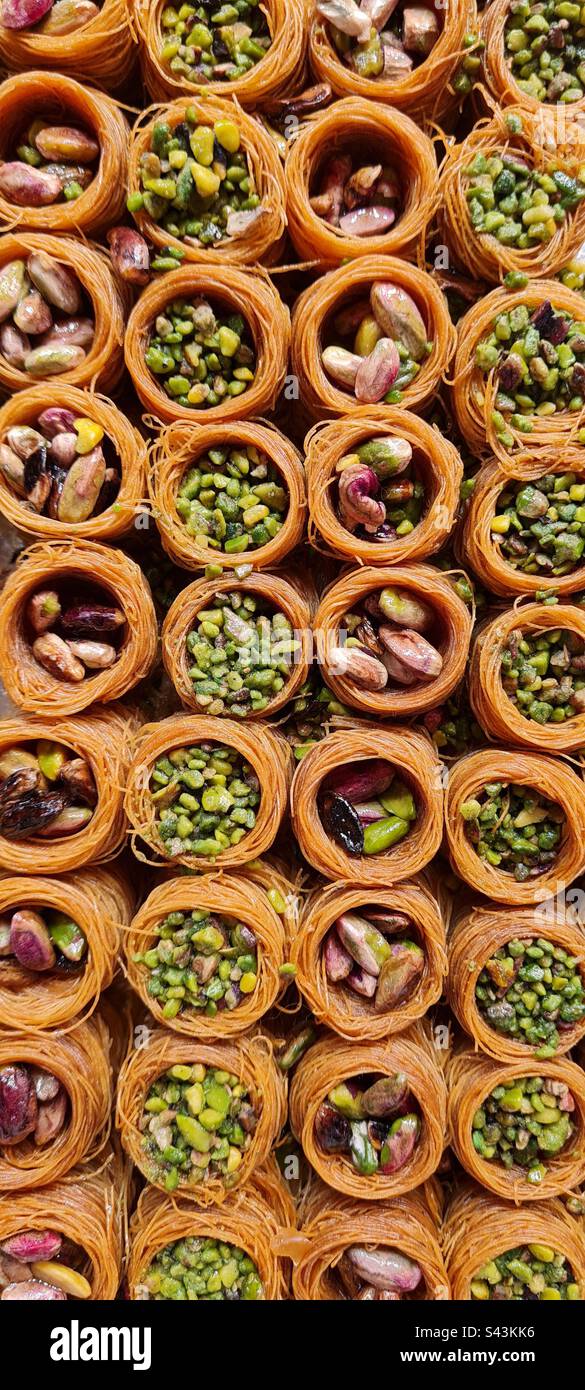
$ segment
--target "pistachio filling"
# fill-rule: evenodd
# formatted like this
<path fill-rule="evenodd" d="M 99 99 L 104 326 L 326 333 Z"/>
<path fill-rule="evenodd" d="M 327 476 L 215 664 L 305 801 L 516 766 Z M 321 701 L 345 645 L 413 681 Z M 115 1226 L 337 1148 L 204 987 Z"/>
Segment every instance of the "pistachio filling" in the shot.
<path fill-rule="evenodd" d="M 403 202 L 400 179 L 394 166 L 390 163 L 359 164 L 351 154 L 341 152 L 330 157 L 318 173 L 310 201 L 311 208 L 326 224 L 338 228 L 344 235 L 363 237 L 385 234 L 400 217 Z"/>
<path fill-rule="evenodd" d="M 108 669 L 115 665 L 119 657 L 126 630 L 126 621 L 123 611 L 112 602 L 103 602 L 105 595 L 95 586 L 80 580 L 51 589 L 36 590 L 26 604 L 26 622 L 33 655 L 37 663 L 57 679 L 69 684 L 78 684 L 97 671 Z"/>
<path fill-rule="evenodd" d="M 341 458 L 336 466 L 337 482 L 337 513 L 344 527 L 360 538 L 371 542 L 384 544 L 401 539 L 411 534 L 421 520 L 425 503 L 425 486 L 418 476 L 411 445 L 406 439 L 391 436 L 374 438 L 358 446 L 352 453 Z"/>
<path fill-rule="evenodd" d="M 227 714 L 240 717 L 261 713 L 285 686 L 300 650 L 300 642 L 295 636 L 292 625 L 285 615 L 254 595 L 235 591 L 218 596 L 214 606 L 197 614 L 196 624 L 187 636 L 187 652 L 193 663 L 189 670 L 197 704 L 211 715 Z"/>
<path fill-rule="evenodd" d="M 150 1087 L 140 1125 L 143 1136 L 143 1148 L 155 1179 L 163 1182 L 167 1192 L 182 1186 L 194 1186 L 219 1177 L 227 1187 L 232 1183 L 252 1140 L 259 1118 L 245 1087 L 236 1075 L 198 1063 L 193 1065 L 174 1065 Z"/>
<path fill-rule="evenodd" d="M 35 119 L 17 136 L 11 158 L 0 163 L 0 192 L 10 202 L 20 206 L 34 208 L 75 201 L 92 182 L 96 172 L 94 166 L 100 155 L 100 144 L 86 129 L 72 124 L 55 125 L 45 119 Z"/>
<path fill-rule="evenodd" d="M 406 0 L 370 0 L 362 9 L 351 0 L 318 0 L 317 10 L 329 23 L 329 31 L 336 50 L 346 65 L 360 77 L 395 82 L 403 80 L 430 55 L 441 34 L 441 16 L 439 7 L 412 5 Z"/>
<path fill-rule="evenodd" d="M 216 0 L 205 0 L 198 4 L 183 4 L 179 7 L 166 6 L 162 13 L 163 44 L 160 53 L 161 62 L 174 74 L 191 82 L 201 83 L 223 81 L 227 83 L 243 76 L 264 58 L 271 45 L 272 39 L 265 13 L 258 0 L 237 0 L 232 4 L 216 3 Z"/>
<path fill-rule="evenodd" d="M 399 1172 L 412 1157 L 420 1137 L 421 1122 L 405 1076 L 398 1074 L 392 1076 L 367 1076 L 345 1081 L 332 1089 L 320 1106 L 315 1121 L 315 1135 L 320 1148 L 326 1154 L 345 1154 L 361 1176 L 371 1177 L 378 1173 L 384 1176 Z"/>
<path fill-rule="evenodd" d="M 471 224 L 476 233 L 493 235 L 501 244 L 523 250 L 549 242 L 568 215 L 585 197 L 585 185 L 559 168 L 550 165 L 543 173 L 536 170 L 521 156 L 509 150 L 501 156 L 478 153 L 464 171 L 466 182 L 465 194 L 468 204 Z"/>
<path fill-rule="evenodd" d="M 513 568 L 527 573 L 555 577 L 571 573 L 579 566 L 585 547 L 585 482 L 581 482 L 574 472 L 544 475 L 533 483 L 510 482 L 499 495 L 490 528 L 504 558 Z"/>
<path fill-rule="evenodd" d="M 26 260 L 17 259 L 7 263 L 0 269 L 0 355 L 9 366 L 25 373 L 35 381 L 69 372 L 82 364 L 94 342 L 94 319 L 77 276 L 66 265 L 42 251 L 32 251 Z"/>
<path fill-rule="evenodd" d="M 563 810 L 559 805 L 544 798 L 534 789 L 500 782 L 486 784 L 472 799 L 461 804 L 459 811 L 464 821 L 467 836 L 480 858 L 490 865 L 512 875 L 518 883 L 547 872 L 556 859 L 561 843 L 565 818 Z"/>
<path fill-rule="evenodd" d="M 430 355 L 434 344 L 429 339 L 426 325 L 415 299 L 399 286 L 387 281 L 372 284 L 369 295 L 349 302 L 333 315 L 331 323 L 326 325 L 327 346 L 321 351 L 321 361 L 326 373 L 335 384 L 352 393 L 360 404 L 386 403 L 395 404 L 402 400 L 402 393 L 415 379 L 425 358 Z"/>
<path fill-rule="evenodd" d="M 230 554 L 240 554 L 267 544 L 278 535 L 288 512 L 289 496 L 278 470 L 262 452 L 252 446 L 242 447 L 214 447 L 187 471 L 177 494 L 176 508 L 188 532 L 198 544 Z"/>
<path fill-rule="evenodd" d="M 197 1237 L 191 1236 L 170 1244 L 160 1252 L 142 1277 L 141 1286 L 148 1298 L 158 1301 L 255 1301 L 264 1299 L 263 1286 L 255 1263 L 243 1250 L 229 1243 L 217 1241 L 210 1237 Z"/>
<path fill-rule="evenodd" d="M 582 99 L 585 91 L 585 17 L 582 5 L 563 0 L 511 0 L 504 33 L 508 65 L 514 78 L 523 92 L 541 102 L 570 104 Z"/>
<path fill-rule="evenodd" d="M 215 1017 L 222 1009 L 232 1011 L 256 989 L 258 974 L 257 944 L 255 934 L 249 927 L 235 919 L 201 910 L 194 909 L 189 912 L 176 911 L 168 915 L 156 930 L 158 940 L 148 950 L 133 957 L 134 961 L 145 966 L 149 976 L 147 988 L 150 997 L 157 1000 L 164 1018 L 171 1019 L 183 1014 L 201 1011 L 208 1017 Z"/>
<path fill-rule="evenodd" d="M 204 743 L 195 747 L 174 749 L 158 759 L 152 772 L 150 785 L 155 815 L 155 828 L 167 855 L 193 854 L 206 857 L 219 856 L 228 848 L 236 846 L 254 828 L 260 797 L 259 779 L 251 766 L 233 749 L 210 743 Z"/>
<path fill-rule="evenodd" d="M 0 443 L 0 470 L 10 488 L 24 503 L 30 511 L 67 524 L 78 524 L 102 513 L 115 501 L 121 480 L 117 457 L 102 427 L 89 417 L 76 416 L 74 412 L 61 407 L 48 407 L 37 419 L 34 426 L 16 425 L 8 430 Z"/>
<path fill-rule="evenodd" d="M 10 1157 L 10 1149 L 27 1140 L 35 1146 L 41 1148 L 53 1141 L 61 1133 L 69 1114 L 69 1097 L 64 1087 L 56 1076 L 45 1070 L 17 1060 L 10 1064 L 4 1065 L 0 1071 L 0 1150 L 7 1150 L 5 1157 Z"/>
<path fill-rule="evenodd" d="M 347 716 L 350 712 L 348 708 L 336 700 L 333 693 L 312 673 L 303 684 L 298 694 L 287 708 L 291 711 L 284 723 L 282 730 L 293 750 L 295 759 L 299 761 L 318 742 L 329 732 L 330 720 L 336 716 Z"/>
<path fill-rule="evenodd" d="M 237 314 L 218 317 L 209 303 L 204 298 L 191 303 L 183 298 L 169 304 L 164 312 L 157 316 L 145 356 L 146 365 L 161 382 L 164 391 L 177 406 L 197 409 L 215 407 L 227 398 L 236 398 L 247 390 L 255 375 L 255 352 L 249 341 L 249 334 L 243 317 Z"/>
<path fill-rule="evenodd" d="M 347 912 L 338 918 L 323 940 L 321 955 L 327 979 L 332 985 L 343 984 L 360 996 L 371 999 L 376 1012 L 395 1009 L 412 997 L 421 980 L 425 965 L 425 953 L 417 942 L 414 924 L 409 915 L 399 911 L 367 905 L 357 911 Z"/>
<path fill-rule="evenodd" d="M 506 419 L 517 429 L 529 432 L 533 429 L 533 417 L 547 417 L 560 412 L 579 412 L 585 404 L 585 323 L 576 321 L 567 313 L 556 310 L 548 299 L 531 311 L 526 304 L 520 304 L 508 312 L 500 313 L 494 321 L 492 333 L 478 344 L 475 354 L 475 365 L 485 376 L 495 368 L 498 386 L 492 420 L 496 432 L 504 442 L 514 441 L 506 426 Z"/>
<path fill-rule="evenodd" d="M 356 763 L 354 770 L 340 766 L 325 778 L 318 795 L 318 808 L 321 822 L 326 833 L 350 855 L 374 855 L 385 852 L 407 837 L 416 822 L 418 814 L 416 803 L 410 788 L 396 778 L 394 769 L 384 760 L 371 759 Z"/>
<path fill-rule="evenodd" d="M 35 973 L 58 971 L 76 971 L 84 964 L 87 957 L 87 940 L 79 925 L 66 914 L 56 909 L 44 908 L 42 912 L 28 905 L 4 913 L 0 918 L 0 961 L 15 962 L 25 970 Z"/>
<path fill-rule="evenodd" d="M 581 961 L 545 938 L 510 939 L 506 945 L 499 947 L 483 968 L 478 977 L 475 994 L 478 1010 L 496 1032 L 533 1047 L 538 1058 L 546 1058 L 554 1055 L 564 1034 L 585 1017 L 585 990 L 581 972 Z"/>
<path fill-rule="evenodd" d="M 425 714 L 421 722 L 431 736 L 436 748 L 446 756 L 461 756 L 485 742 L 485 737 L 481 728 L 475 719 L 469 701 L 466 686 L 463 682 L 442 706 Z"/>
<path fill-rule="evenodd" d="M 84 829 L 92 818 L 97 799 L 97 790 L 89 764 L 65 746 L 40 739 L 36 745 L 12 746 L 0 753 L 0 834 L 8 840 L 21 841 L 31 837 L 50 840 L 73 835 Z"/>
<path fill-rule="evenodd" d="M 360 610 L 345 614 L 342 627 L 345 634 L 345 645 L 337 647 L 330 655 L 330 664 L 361 688 L 379 693 L 387 688 L 404 689 L 431 682 L 439 676 L 444 665 L 440 649 L 430 641 L 431 635 L 439 645 L 441 638 L 434 610 L 410 590 L 387 587 L 367 596 Z"/>
<path fill-rule="evenodd" d="M 0 1243 L 0 1301 L 63 1301 L 70 1298 L 84 1300 L 91 1297 L 92 1290 L 91 1283 L 82 1271 L 89 1263 L 82 1248 L 52 1229 L 37 1229 L 17 1232 Z"/>
<path fill-rule="evenodd" d="M 342 1297 L 354 1301 L 403 1301 L 412 1297 L 418 1301 L 425 1298 L 424 1282 L 421 1266 L 397 1249 L 385 1246 L 362 1246 L 354 1245 L 346 1249 L 331 1271 Z"/>
<path fill-rule="evenodd" d="M 516 630 L 509 635 L 501 656 L 502 685 L 507 695 L 525 717 L 541 725 L 565 722 L 585 711 L 585 641 L 574 632 L 566 629 L 546 629 L 540 634 L 531 634 Z"/>
<path fill-rule="evenodd" d="M 474 1116 L 472 1126 L 472 1139 L 475 1150 L 484 1160 L 499 1162 L 507 1169 L 521 1167 L 530 1184 L 540 1184 L 547 1171 L 547 1160 L 556 1156 L 564 1150 L 575 1132 L 575 1126 L 570 1117 L 575 1108 L 575 1101 L 568 1087 L 564 1082 L 536 1076 L 525 1078 L 515 1078 L 507 1085 L 499 1085 L 487 1096 Z"/>
<path fill-rule="evenodd" d="M 246 154 L 241 145 L 241 134 L 236 121 L 223 120 L 210 124 L 201 123 L 195 108 L 187 108 L 184 121 L 173 125 L 163 121 L 154 124 L 150 149 L 140 158 L 140 190 L 129 195 L 128 210 L 134 213 L 142 209 L 170 235 L 191 245 L 212 246 L 243 231 L 258 214 L 260 200 Z"/>
<path fill-rule="evenodd" d="M 97 17 L 102 6 L 102 0 L 95 3 L 91 0 L 27 0 L 24 5 L 21 0 L 2 0 L 0 21 L 8 30 L 27 31 L 38 26 L 38 32 L 45 38 L 58 38 L 75 32 Z"/>
<path fill-rule="evenodd" d="M 551 1301 L 568 1300 L 581 1300 L 581 1286 L 575 1282 L 572 1269 L 565 1256 L 544 1245 L 533 1244 L 515 1248 L 495 1257 L 476 1272 L 471 1284 L 471 1300 Z"/>

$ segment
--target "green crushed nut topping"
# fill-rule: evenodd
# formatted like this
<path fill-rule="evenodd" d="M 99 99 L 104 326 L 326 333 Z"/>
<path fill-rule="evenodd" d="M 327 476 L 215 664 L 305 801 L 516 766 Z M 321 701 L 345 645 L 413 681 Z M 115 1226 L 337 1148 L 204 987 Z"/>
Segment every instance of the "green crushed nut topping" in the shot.
<path fill-rule="evenodd" d="M 560 806 L 540 796 L 536 789 L 498 782 L 485 785 L 475 797 L 462 803 L 458 811 L 466 823 L 467 836 L 480 858 L 490 865 L 512 874 L 517 882 L 522 882 L 545 873 L 555 861 L 561 841 L 565 816 Z"/>
<path fill-rule="evenodd" d="M 568 0 L 511 0 L 505 27 L 505 47 L 510 70 L 520 89 L 539 102 L 570 104 L 582 100 L 585 93 L 585 6 Z"/>
<path fill-rule="evenodd" d="M 544 475 L 533 483 L 509 482 L 499 496 L 495 513 L 490 525 L 491 534 L 498 544 L 502 555 L 511 566 L 525 573 L 556 577 L 571 573 L 581 565 L 585 544 L 585 483 L 574 472 Z"/>
<path fill-rule="evenodd" d="M 264 546 L 277 536 L 286 518 L 289 506 L 289 495 L 278 470 L 263 453 L 252 446 L 242 447 L 215 447 L 199 459 L 186 473 L 177 495 L 176 508 L 188 532 L 199 545 L 236 555 Z"/>
<path fill-rule="evenodd" d="M 546 629 L 538 635 L 518 630 L 511 633 L 501 655 L 502 686 L 508 697 L 520 710 L 523 715 L 539 724 L 562 723 L 585 712 L 585 641 L 574 632 L 566 629 Z"/>
<path fill-rule="evenodd" d="M 182 298 L 169 303 L 164 313 L 158 315 L 153 325 L 150 341 L 145 354 L 145 362 L 155 376 L 161 378 L 161 385 L 169 398 L 179 407 L 202 409 L 218 406 L 224 399 L 234 398 L 245 392 L 254 379 L 256 359 L 243 316 L 237 314 L 218 317 L 207 300 L 200 298 L 191 303 Z"/>
<path fill-rule="evenodd" d="M 570 1088 L 560 1080 L 532 1076 L 527 1078 L 515 1078 L 506 1085 L 499 1085 L 487 1096 L 474 1116 L 472 1124 L 472 1139 L 475 1150 L 484 1160 L 500 1162 L 507 1169 L 520 1167 L 524 1170 L 527 1181 L 535 1185 L 541 1182 L 547 1171 L 547 1159 L 555 1157 L 563 1151 L 576 1131 L 570 1116 L 576 1107 Z"/>
<path fill-rule="evenodd" d="M 580 412 L 585 404 L 585 322 L 578 322 L 565 312 L 556 311 L 550 301 L 546 300 L 531 310 L 525 303 L 495 317 L 491 334 L 476 346 L 475 365 L 485 376 L 495 368 L 498 387 L 492 419 L 494 429 L 503 442 L 514 442 L 506 423 L 507 419 L 514 428 L 530 433 L 534 426 L 533 417 L 547 417 L 559 412 Z"/>
<path fill-rule="evenodd" d="M 161 62 L 174 74 L 194 83 L 229 82 L 242 77 L 266 55 L 272 41 L 264 9 L 258 0 L 237 0 L 232 4 L 218 3 L 214 0 L 206 0 L 199 4 L 184 4 L 179 7 L 167 6 L 162 13 L 163 44 L 160 53 Z"/>
<path fill-rule="evenodd" d="M 197 704 L 210 715 L 228 714 L 240 717 L 261 713 L 284 687 L 301 647 L 290 622 L 282 612 L 271 610 L 270 605 L 253 595 L 235 591 L 218 596 L 213 608 L 202 610 L 197 614 L 196 624 L 187 636 L 187 652 L 193 663 L 189 670 Z"/>
<path fill-rule="evenodd" d="M 534 1244 L 514 1248 L 497 1256 L 477 1271 L 471 1283 L 471 1300 L 518 1301 L 537 1301 L 582 1300 L 580 1285 L 575 1282 L 572 1269 L 563 1255 L 544 1245 Z"/>
<path fill-rule="evenodd" d="M 259 780 L 252 767 L 233 749 L 210 743 L 204 743 L 194 747 L 173 749 L 157 760 L 151 775 L 150 788 L 156 816 L 155 828 L 168 857 L 189 854 L 206 857 L 221 856 L 224 850 L 236 846 L 255 825 L 257 808 L 260 802 Z"/>
<path fill-rule="evenodd" d="M 256 216 L 260 201 L 245 152 L 241 148 L 241 135 L 236 121 L 225 119 L 211 125 L 200 122 L 197 111 L 191 107 L 186 110 L 184 120 L 173 125 L 166 122 L 154 123 L 150 148 L 140 158 L 141 190 L 130 194 L 127 208 L 134 213 L 142 209 L 171 236 L 196 246 L 212 246 L 242 231 Z"/>
<path fill-rule="evenodd" d="M 181 1186 L 194 1186 L 219 1177 L 227 1187 L 232 1184 L 252 1139 L 259 1118 L 245 1087 L 236 1076 L 226 1071 L 198 1065 L 174 1065 L 150 1087 L 140 1124 L 144 1148 L 155 1181 L 162 1181 L 167 1191 L 173 1191 Z"/>
<path fill-rule="evenodd" d="M 534 1048 L 539 1059 L 554 1056 L 563 1036 L 585 1017 L 585 990 L 581 972 L 582 962 L 561 947 L 543 938 L 512 939 L 496 951 L 479 974 L 475 994 L 477 1009 L 495 1031 Z"/>
<path fill-rule="evenodd" d="M 459 686 L 442 706 L 427 712 L 422 719 L 422 725 L 429 732 L 436 747 L 445 756 L 461 756 L 485 742 L 485 735 L 475 720 L 469 701 L 465 682 Z"/>
<path fill-rule="evenodd" d="M 172 1019 L 189 1011 L 202 1012 L 208 1017 L 215 1017 L 222 1009 L 232 1011 L 256 989 L 258 974 L 257 945 L 255 934 L 248 926 L 234 919 L 194 908 L 190 913 L 178 911 L 170 913 L 157 929 L 158 942 L 146 951 L 133 956 L 134 961 L 145 966 L 149 974 L 147 989 L 150 997 L 158 1001 L 164 1019 Z"/>
<path fill-rule="evenodd" d="M 141 1288 L 147 1297 L 156 1301 L 255 1301 L 264 1299 L 263 1286 L 256 1266 L 251 1258 L 239 1247 L 207 1237 L 188 1237 L 164 1247 L 152 1262 L 141 1281 Z"/>
<path fill-rule="evenodd" d="M 534 168 L 521 156 L 511 151 L 491 157 L 479 151 L 464 171 L 468 183 L 465 191 L 472 226 L 478 234 L 492 234 L 501 244 L 523 250 L 549 242 L 568 215 L 585 197 L 585 184 L 553 165 L 541 172 Z"/>

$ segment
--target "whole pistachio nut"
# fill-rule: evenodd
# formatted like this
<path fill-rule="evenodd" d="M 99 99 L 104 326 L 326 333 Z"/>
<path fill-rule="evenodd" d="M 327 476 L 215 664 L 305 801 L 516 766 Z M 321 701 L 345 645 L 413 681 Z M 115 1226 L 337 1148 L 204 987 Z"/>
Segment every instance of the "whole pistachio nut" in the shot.
<path fill-rule="evenodd" d="M 79 312 L 81 305 L 81 295 L 79 281 L 72 271 L 53 257 L 43 252 L 34 252 L 28 257 L 26 268 L 33 283 L 47 302 L 64 313 L 75 314 Z"/>
<path fill-rule="evenodd" d="M 7 432 L 6 441 L 9 446 L 21 459 L 25 460 L 45 443 L 44 438 L 38 431 L 29 426 L 14 426 Z"/>
<path fill-rule="evenodd" d="M 19 206 L 32 208 L 48 206 L 54 203 L 61 194 L 61 181 L 55 175 L 34 167 L 19 160 L 0 163 L 0 193 L 10 202 Z"/>
<path fill-rule="evenodd" d="M 0 444 L 0 470 L 9 483 L 19 491 L 24 493 L 24 464 L 21 458 L 6 444 Z"/>
<path fill-rule="evenodd" d="M 405 628 L 398 632 L 384 625 L 379 630 L 379 635 L 386 649 L 408 674 L 419 680 L 433 680 L 440 674 L 443 666 L 443 660 L 440 652 L 419 633 Z"/>
<path fill-rule="evenodd" d="M 26 285 L 26 268 L 24 260 L 15 260 L 5 264 L 0 271 L 0 323 L 10 316 L 18 304 Z"/>
<path fill-rule="evenodd" d="M 370 299 L 373 312 L 385 334 L 403 345 L 414 360 L 418 363 L 425 354 L 428 340 L 427 329 L 421 314 L 412 296 L 398 286 L 387 282 L 376 282 L 372 287 Z"/>
<path fill-rule="evenodd" d="M 328 20 L 342 33 L 355 38 L 360 42 L 364 42 L 369 38 L 370 30 L 370 18 L 354 0 L 318 0 L 317 11 L 324 18 Z"/>
<path fill-rule="evenodd" d="M 42 32 L 48 37 L 60 37 L 73 32 L 92 21 L 100 12 L 99 6 L 91 0 L 57 0 L 44 21 Z"/>
<path fill-rule="evenodd" d="M 3 1289 L 0 1299 L 10 1301 L 66 1301 L 67 1295 L 59 1289 L 40 1280 L 30 1279 L 25 1281 L 9 1284 Z"/>
<path fill-rule="evenodd" d="M 72 370 L 81 364 L 85 359 L 86 354 L 83 348 L 57 341 L 34 349 L 25 357 L 24 370 L 31 376 L 41 379 L 49 376 L 58 375 Z"/>
<path fill-rule="evenodd" d="M 345 646 L 333 649 L 330 654 L 329 660 L 332 669 L 345 676 L 357 685 L 367 690 L 374 691 L 380 691 L 385 688 L 388 678 L 388 673 L 383 663 L 366 651 L 357 647 L 349 647 Z"/>
<path fill-rule="evenodd" d="M 22 369 L 26 358 L 31 350 L 31 343 L 27 336 L 10 321 L 5 321 L 0 327 L 0 353 L 11 366 Z"/>
<path fill-rule="evenodd" d="M 358 355 L 338 346 L 329 346 L 322 353 L 322 365 L 337 384 L 354 390 L 359 369 L 362 365 L 362 359 Z"/>
<path fill-rule="evenodd" d="M 397 1250 L 389 1249 L 374 1249 L 357 1246 L 348 1247 L 347 1255 L 359 1277 L 368 1284 L 380 1289 L 403 1293 L 412 1293 L 419 1285 L 422 1278 L 422 1271 L 417 1263 Z"/>
<path fill-rule="evenodd" d="M 27 335 L 37 336 L 45 333 L 52 328 L 53 322 L 52 314 L 48 305 L 36 289 L 30 289 L 20 300 L 13 314 L 13 320 L 17 328 Z"/>
<path fill-rule="evenodd" d="M 2 6 L 0 12 L 0 21 L 7 29 L 14 30 L 26 29 L 35 25 L 44 17 L 51 8 L 53 0 L 2 0 Z"/>
<path fill-rule="evenodd" d="M 430 606 L 418 599 L 412 594 L 405 590 L 399 590 L 389 587 L 385 587 L 378 596 L 379 607 L 384 616 L 390 621 L 402 627 L 412 629 L 417 632 L 424 632 L 431 624 L 433 620 L 433 612 Z"/>
<path fill-rule="evenodd" d="M 12 952 L 22 966 L 35 972 L 43 972 L 53 968 L 56 960 L 55 952 L 43 918 L 36 912 L 31 909 L 22 909 L 12 916 L 10 942 Z"/>
<path fill-rule="evenodd" d="M 106 464 L 101 446 L 98 445 L 92 452 L 81 457 L 69 467 L 58 505 L 58 519 L 63 522 L 78 523 L 87 520 L 93 513 L 105 478 Z"/>
<path fill-rule="evenodd" d="M 54 632 L 47 632 L 35 640 L 32 649 L 35 658 L 49 673 L 62 680 L 73 683 L 78 683 L 85 678 L 85 669 L 82 663 L 73 655 L 68 644 Z"/>
<path fill-rule="evenodd" d="M 134 229 L 124 226 L 119 226 L 111 229 L 107 234 L 107 239 L 114 268 L 122 279 L 130 283 L 141 285 L 147 284 L 150 277 L 150 256 L 148 246 L 144 238 Z"/>
<path fill-rule="evenodd" d="M 54 321 L 42 340 L 42 345 L 55 345 L 62 343 L 87 348 L 92 345 L 95 334 L 94 320 L 86 316 L 73 316 Z"/>
<path fill-rule="evenodd" d="M 400 364 L 399 354 L 395 343 L 391 337 L 382 337 L 376 344 L 371 352 L 361 363 L 356 374 L 354 389 L 357 401 L 365 404 L 376 403 L 382 400 L 391 388 L 398 375 Z"/>

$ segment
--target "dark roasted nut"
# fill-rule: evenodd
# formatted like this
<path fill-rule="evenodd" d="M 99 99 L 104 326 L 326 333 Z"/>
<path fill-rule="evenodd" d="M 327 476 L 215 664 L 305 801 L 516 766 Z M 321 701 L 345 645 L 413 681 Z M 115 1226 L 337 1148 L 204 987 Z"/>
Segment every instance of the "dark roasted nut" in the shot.
<path fill-rule="evenodd" d="M 67 642 L 53 632 L 47 632 L 35 640 L 32 647 L 32 651 L 35 658 L 48 672 L 57 678 L 72 683 L 78 683 L 85 678 L 85 669 L 82 663 L 73 655 Z"/>
<path fill-rule="evenodd" d="M 324 830 L 350 854 L 359 854 L 363 853 L 364 833 L 360 818 L 353 805 L 343 797 L 330 791 L 324 791 L 319 798 L 319 811 Z"/>
<path fill-rule="evenodd" d="M 349 1147 L 350 1135 L 350 1125 L 347 1119 L 338 1112 L 335 1107 L 324 1101 L 318 1109 L 315 1121 L 315 1132 L 317 1140 L 324 1152 L 333 1152 L 345 1150 Z"/>
<path fill-rule="evenodd" d="M 97 802 L 97 791 L 91 769 L 84 758 L 75 758 L 63 764 L 59 776 L 59 780 L 67 789 L 71 796 L 82 801 L 90 806 L 95 806 Z"/>

